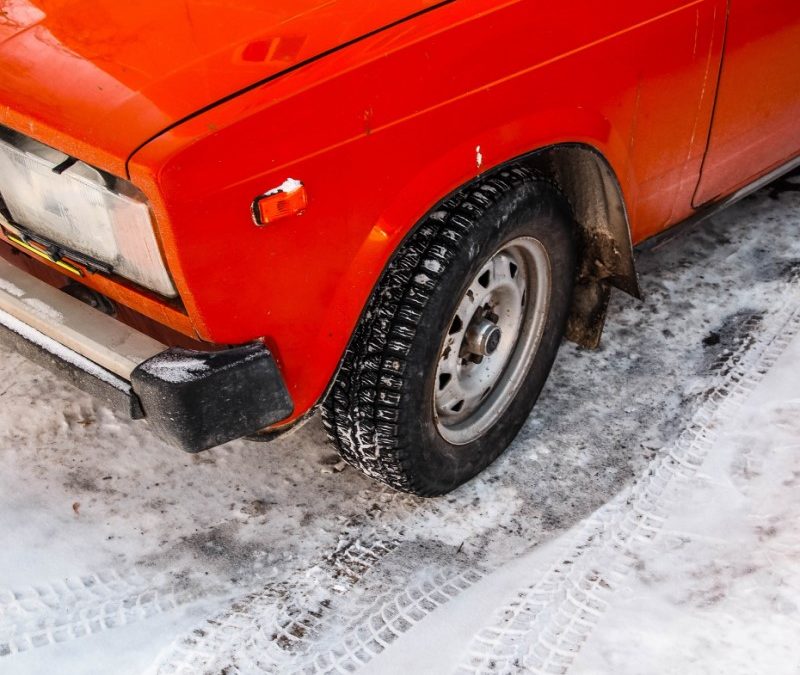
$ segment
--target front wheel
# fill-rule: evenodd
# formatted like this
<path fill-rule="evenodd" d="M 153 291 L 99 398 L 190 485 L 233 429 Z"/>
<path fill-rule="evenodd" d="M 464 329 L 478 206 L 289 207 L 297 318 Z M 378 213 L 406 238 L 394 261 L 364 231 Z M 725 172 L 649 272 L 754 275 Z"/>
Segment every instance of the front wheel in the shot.
<path fill-rule="evenodd" d="M 576 259 L 574 224 L 565 201 L 550 182 L 521 167 L 499 172 L 467 188 L 426 217 L 394 257 L 370 301 L 322 411 L 327 433 L 345 460 L 367 474 L 399 490 L 429 497 L 446 493 L 479 473 L 507 447 L 524 423 L 547 378 L 562 338 L 570 305 Z"/>

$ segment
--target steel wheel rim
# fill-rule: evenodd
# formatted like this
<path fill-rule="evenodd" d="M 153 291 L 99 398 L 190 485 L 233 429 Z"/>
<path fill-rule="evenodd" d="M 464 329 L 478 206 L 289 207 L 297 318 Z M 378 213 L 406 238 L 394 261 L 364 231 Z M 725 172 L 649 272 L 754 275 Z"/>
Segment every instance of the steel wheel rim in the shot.
<path fill-rule="evenodd" d="M 433 411 L 438 433 L 452 445 L 465 445 L 479 438 L 501 418 L 522 386 L 541 341 L 548 313 L 552 283 L 550 260 L 544 245 L 533 237 L 519 237 L 502 245 L 474 277 L 456 309 L 440 348 L 434 384 Z"/>

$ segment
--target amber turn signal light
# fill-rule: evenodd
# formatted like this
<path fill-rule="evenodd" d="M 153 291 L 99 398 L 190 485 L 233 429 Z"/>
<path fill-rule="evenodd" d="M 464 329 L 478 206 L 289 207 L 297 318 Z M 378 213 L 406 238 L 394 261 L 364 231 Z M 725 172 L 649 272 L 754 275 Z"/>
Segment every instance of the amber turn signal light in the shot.
<path fill-rule="evenodd" d="M 285 217 L 302 214 L 308 204 L 307 192 L 302 182 L 294 179 L 289 178 L 280 186 L 270 190 L 255 199 L 252 205 L 252 213 L 255 224 L 262 226 Z"/>

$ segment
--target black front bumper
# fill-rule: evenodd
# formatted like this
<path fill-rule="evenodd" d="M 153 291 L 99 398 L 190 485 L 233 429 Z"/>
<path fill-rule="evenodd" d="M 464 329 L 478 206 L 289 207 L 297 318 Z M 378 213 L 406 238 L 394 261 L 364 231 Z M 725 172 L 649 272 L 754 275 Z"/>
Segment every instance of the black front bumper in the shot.
<path fill-rule="evenodd" d="M 140 363 L 133 371 L 129 382 L 40 336 L 16 331 L 0 322 L 0 343 L 55 372 L 75 385 L 135 419 L 145 418 L 160 437 L 188 452 L 198 452 L 258 431 L 287 417 L 293 411 L 293 403 L 271 353 L 260 341 L 213 352 L 202 352 L 173 347 Z"/>
<path fill-rule="evenodd" d="M 140 364 L 132 373 L 132 387 L 150 424 L 157 432 L 188 452 L 197 452 L 257 431 L 286 418 L 293 411 L 293 405 L 285 384 L 271 354 L 260 341 L 215 352 L 201 352 L 174 347 Z"/>

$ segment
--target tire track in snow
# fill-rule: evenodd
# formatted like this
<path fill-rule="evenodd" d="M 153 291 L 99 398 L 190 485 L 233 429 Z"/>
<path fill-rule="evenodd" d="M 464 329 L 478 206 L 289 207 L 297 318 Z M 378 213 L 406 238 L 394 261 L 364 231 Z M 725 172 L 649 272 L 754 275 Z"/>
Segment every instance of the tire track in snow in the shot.
<path fill-rule="evenodd" d="M 420 569 L 414 555 L 408 556 L 403 539 L 383 540 L 377 532 L 369 545 L 363 539 L 347 543 L 323 565 L 311 569 L 302 580 L 291 585 L 271 586 L 245 597 L 171 648 L 168 655 L 155 667 L 158 674 L 291 672 L 314 673 L 334 673 L 351 672 L 366 664 L 414 625 L 478 581 L 484 572 L 466 561 L 460 565 L 446 563 Z"/>
<path fill-rule="evenodd" d="M 269 585 L 238 600 L 221 613 L 172 646 L 165 657 L 155 666 L 155 672 L 172 674 L 217 672 L 274 672 L 294 659 L 295 654 L 327 619 L 328 611 L 334 598 L 349 591 L 375 564 L 396 548 L 400 540 L 396 533 L 387 528 L 358 539 L 342 541 L 337 549 L 316 565 L 307 570 L 303 578 L 293 583 L 285 582 Z"/>
<path fill-rule="evenodd" d="M 270 583 L 257 592 L 251 592 L 173 646 L 173 651 L 157 672 L 205 673 L 215 661 L 227 666 L 233 654 L 246 672 L 271 671 L 273 665 L 294 658 L 308 646 L 310 638 L 337 621 L 330 611 L 331 601 L 347 592 L 380 560 L 398 548 L 406 524 L 423 522 L 438 506 L 411 509 L 408 496 L 388 491 L 385 505 L 399 506 L 398 513 L 384 520 L 380 528 L 358 538 L 341 540 L 336 549 L 320 558 L 318 562 L 289 581 Z M 0 589 L 0 659 L 35 649 L 86 637 L 148 619 L 217 593 L 222 594 L 222 589 L 208 588 L 208 577 L 189 574 L 164 574 L 148 578 L 132 570 L 109 570 L 18 589 Z M 427 597 L 439 597 L 427 587 L 420 596 L 409 590 L 412 597 L 427 606 Z M 330 659 L 340 658 L 337 650 Z"/>
<path fill-rule="evenodd" d="M 473 568 L 467 569 L 449 567 L 426 574 L 426 578 L 404 587 L 377 594 L 361 611 L 353 612 L 343 627 L 330 627 L 319 642 L 309 645 L 310 649 L 294 664 L 301 673 L 333 673 L 354 672 L 380 654 L 407 631 L 481 579 L 486 570 Z"/>
<path fill-rule="evenodd" d="M 353 672 L 364 666 L 390 646 L 396 640 L 415 625 L 481 579 L 485 571 L 465 561 L 460 565 L 445 563 L 420 567 L 414 556 L 408 556 L 408 547 L 404 546 L 382 561 L 380 570 L 373 571 L 345 596 L 334 600 L 325 619 L 290 653 L 285 653 L 282 662 L 262 663 L 259 670 L 266 672 L 338 673 Z M 263 650 L 265 646 L 253 642 L 245 648 Z"/>
<path fill-rule="evenodd" d="M 458 671 L 465 673 L 508 673 L 522 670 L 549 674 L 566 672 L 584 643 L 603 616 L 613 591 L 621 587 L 637 559 L 637 552 L 648 546 L 661 529 L 669 513 L 669 507 L 689 485 L 711 449 L 724 422 L 732 417 L 800 330 L 799 283 L 797 279 L 784 285 L 782 296 L 788 299 L 777 311 L 753 319 L 753 324 L 760 324 L 761 335 L 748 334 L 730 357 L 720 364 L 721 381 L 712 390 L 669 452 L 656 458 L 633 486 L 599 510 L 583 524 L 564 555 L 559 556 L 547 573 L 519 590 L 514 600 L 497 613 L 492 624 L 483 629 L 473 640 L 467 658 Z"/>
<path fill-rule="evenodd" d="M 381 523 L 368 529 L 356 522 L 353 527 L 363 530 L 353 537 L 343 538 L 335 550 L 320 557 L 317 563 L 287 580 L 270 584 L 239 598 L 223 611 L 199 624 L 192 633 L 177 640 L 160 655 L 150 672 L 163 674 L 182 673 L 218 673 L 297 672 L 301 663 L 305 672 L 328 672 L 340 661 L 351 663 L 366 661 L 383 649 L 380 642 L 393 641 L 393 635 L 400 634 L 423 612 L 475 581 L 479 577 L 463 565 L 442 565 L 441 576 L 426 578 L 419 590 L 409 588 L 405 580 L 395 575 L 372 588 L 369 579 L 374 570 L 383 571 L 393 565 L 385 564 L 386 558 L 400 559 L 404 574 L 420 571 L 420 564 L 404 558 L 403 548 L 431 529 L 466 529 L 469 533 L 495 525 L 494 519 L 487 525 L 480 512 L 465 514 L 457 504 L 442 500 L 424 502 L 386 487 L 368 517 Z M 371 588 L 371 597 L 386 596 L 386 608 L 395 599 L 400 612 L 416 604 L 407 616 L 411 622 L 375 608 L 358 594 L 366 586 Z M 489 518 L 501 518 L 516 509 L 515 494 L 496 489 L 492 494 L 498 501 Z M 374 624 L 375 641 L 368 639 L 363 629 L 351 637 L 349 627 L 356 631 L 369 612 L 377 612 L 388 626 Z M 443 544 L 436 540 L 430 553 L 435 557 Z M 336 634 L 340 639 L 327 639 L 328 634 Z"/>
<path fill-rule="evenodd" d="M 176 608 L 200 597 L 199 586 L 191 579 L 148 579 L 135 571 L 108 570 L 16 590 L 0 590 L 0 658 L 42 647 L 84 637 L 130 624 Z"/>

